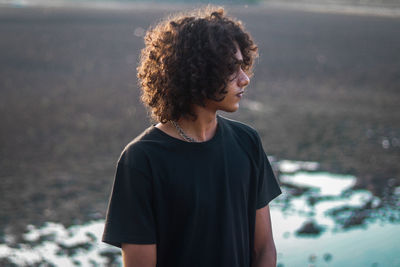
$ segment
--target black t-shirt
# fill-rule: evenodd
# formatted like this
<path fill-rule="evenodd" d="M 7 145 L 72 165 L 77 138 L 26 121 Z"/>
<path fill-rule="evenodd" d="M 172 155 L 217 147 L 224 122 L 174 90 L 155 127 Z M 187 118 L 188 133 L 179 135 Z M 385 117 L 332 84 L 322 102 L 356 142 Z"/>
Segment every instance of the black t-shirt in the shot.
<path fill-rule="evenodd" d="M 157 267 L 236 267 L 250 266 L 254 239 L 256 209 L 262 208 L 281 193 L 281 191 L 262 146 L 259 136 L 254 129 L 242 123 L 218 116 L 217 130 L 213 138 L 207 141 L 198 143 L 189 143 L 170 136 L 153 125 L 126 146 L 119 159 L 106 219 L 103 241 L 109 244 L 120 247 L 122 243 L 147 244 L 157 244 Z"/>

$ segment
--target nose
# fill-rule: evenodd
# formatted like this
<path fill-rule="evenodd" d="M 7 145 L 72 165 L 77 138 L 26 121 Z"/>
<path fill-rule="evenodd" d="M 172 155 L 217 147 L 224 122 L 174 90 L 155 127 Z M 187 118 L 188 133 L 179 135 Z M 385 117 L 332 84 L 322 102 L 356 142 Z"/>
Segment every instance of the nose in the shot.
<path fill-rule="evenodd" d="M 238 85 L 241 87 L 243 87 L 247 86 L 250 82 L 250 80 L 247 74 L 241 69 L 240 68 L 240 73 L 238 81 Z"/>

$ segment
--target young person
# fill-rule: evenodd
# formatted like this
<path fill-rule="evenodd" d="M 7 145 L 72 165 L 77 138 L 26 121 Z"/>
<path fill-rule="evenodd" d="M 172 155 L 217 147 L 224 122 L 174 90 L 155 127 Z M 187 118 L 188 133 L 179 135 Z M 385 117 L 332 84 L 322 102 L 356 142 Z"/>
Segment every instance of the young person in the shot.
<path fill-rule="evenodd" d="M 218 110 L 233 112 L 237 110 L 245 89 L 248 84 L 254 59 L 257 55 L 257 47 L 239 20 L 225 16 L 223 8 L 208 7 L 189 13 L 176 15 L 161 22 L 147 32 L 138 70 L 138 77 L 141 83 L 143 102 L 150 108 L 153 118 L 159 123 L 149 127 L 125 147 L 119 159 L 106 219 L 103 241 L 121 248 L 124 266 L 193 267 L 211 267 L 276 266 L 276 251 L 273 239 L 268 203 L 281 193 L 256 130 L 244 124 L 216 114 Z"/>

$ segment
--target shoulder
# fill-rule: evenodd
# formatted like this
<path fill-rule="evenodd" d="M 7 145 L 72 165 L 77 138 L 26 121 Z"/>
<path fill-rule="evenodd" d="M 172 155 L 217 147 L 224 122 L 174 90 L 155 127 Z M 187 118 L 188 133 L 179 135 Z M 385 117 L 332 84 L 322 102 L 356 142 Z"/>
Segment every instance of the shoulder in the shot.
<path fill-rule="evenodd" d="M 150 146 L 157 140 L 157 136 L 153 126 L 150 126 L 135 138 L 125 145 L 121 152 L 118 160 L 118 164 L 123 164 L 131 166 L 140 169 L 144 168 L 149 165 L 148 149 L 145 148 Z"/>
<path fill-rule="evenodd" d="M 220 116 L 220 121 L 224 124 L 224 128 L 228 131 L 228 134 L 230 134 L 237 138 L 243 142 L 248 142 L 252 145 L 259 146 L 261 142 L 260 139 L 259 135 L 256 130 L 252 127 L 242 122 Z"/>

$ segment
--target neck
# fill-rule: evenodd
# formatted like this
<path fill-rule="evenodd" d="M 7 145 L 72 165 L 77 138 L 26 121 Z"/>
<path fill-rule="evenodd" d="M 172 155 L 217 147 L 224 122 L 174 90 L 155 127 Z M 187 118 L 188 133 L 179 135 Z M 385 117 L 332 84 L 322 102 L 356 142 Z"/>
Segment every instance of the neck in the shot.
<path fill-rule="evenodd" d="M 192 108 L 194 112 L 197 116 L 197 118 L 194 122 L 191 117 L 181 117 L 178 121 L 179 126 L 183 129 L 186 134 L 191 137 L 200 142 L 206 141 L 210 139 L 214 136 L 217 126 L 216 113 L 215 111 L 211 111 L 199 106 L 196 106 Z"/>

